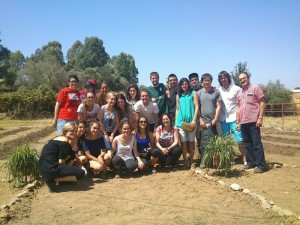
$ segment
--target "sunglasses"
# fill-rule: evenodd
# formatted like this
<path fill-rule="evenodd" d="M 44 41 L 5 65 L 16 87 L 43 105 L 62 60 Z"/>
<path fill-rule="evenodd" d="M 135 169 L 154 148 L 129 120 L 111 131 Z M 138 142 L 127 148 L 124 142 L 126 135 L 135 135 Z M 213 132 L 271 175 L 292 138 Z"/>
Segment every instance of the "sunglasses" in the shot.
<path fill-rule="evenodd" d="M 138 122 L 140 123 L 147 123 L 147 121 L 142 120 L 140 121 Z"/>

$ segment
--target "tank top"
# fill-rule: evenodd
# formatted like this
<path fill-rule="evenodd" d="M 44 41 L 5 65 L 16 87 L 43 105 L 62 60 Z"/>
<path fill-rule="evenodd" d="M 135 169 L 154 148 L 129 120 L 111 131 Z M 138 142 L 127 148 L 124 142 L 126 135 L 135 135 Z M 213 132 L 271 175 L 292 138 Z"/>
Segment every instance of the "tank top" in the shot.
<path fill-rule="evenodd" d="M 117 148 L 116 155 L 119 156 L 125 161 L 129 159 L 134 159 L 132 152 L 133 150 L 134 137 L 133 134 L 130 142 L 128 145 L 122 145 L 121 141 L 119 139 L 120 136 L 117 137 Z"/>
<path fill-rule="evenodd" d="M 138 134 L 136 134 L 137 144 L 137 148 L 138 152 L 143 152 L 143 149 L 147 149 L 149 147 L 150 139 L 148 135 L 147 137 L 143 139 L 139 138 Z"/>
<path fill-rule="evenodd" d="M 104 109 L 102 123 L 106 132 L 112 132 L 114 129 L 116 121 L 116 110 L 115 112 L 114 108 L 112 112 L 110 112 L 107 110 L 107 106 L 106 105 L 102 106 L 103 111 Z"/>

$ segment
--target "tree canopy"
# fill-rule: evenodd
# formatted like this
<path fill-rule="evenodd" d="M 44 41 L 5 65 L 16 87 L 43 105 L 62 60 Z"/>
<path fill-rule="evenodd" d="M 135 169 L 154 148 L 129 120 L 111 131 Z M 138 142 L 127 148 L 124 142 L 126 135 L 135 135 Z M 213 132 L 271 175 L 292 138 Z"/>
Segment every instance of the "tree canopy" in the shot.
<path fill-rule="evenodd" d="M 249 71 L 247 67 L 247 62 L 240 62 L 235 66 L 235 70 L 230 73 L 235 85 L 240 86 L 239 80 L 238 78 L 239 74 L 243 72 L 247 72 L 251 78 L 251 73 Z"/>

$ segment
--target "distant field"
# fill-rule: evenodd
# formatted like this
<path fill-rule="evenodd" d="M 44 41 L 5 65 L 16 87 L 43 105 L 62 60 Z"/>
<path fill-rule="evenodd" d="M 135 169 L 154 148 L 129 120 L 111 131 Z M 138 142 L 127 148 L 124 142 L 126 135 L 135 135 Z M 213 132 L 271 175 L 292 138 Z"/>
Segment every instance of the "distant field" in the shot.
<path fill-rule="evenodd" d="M 284 118 L 280 117 L 273 117 L 265 116 L 264 119 L 264 126 L 279 128 L 287 128 L 291 129 L 293 128 L 300 129 L 300 116 L 298 115 L 296 116 L 285 116 Z"/>

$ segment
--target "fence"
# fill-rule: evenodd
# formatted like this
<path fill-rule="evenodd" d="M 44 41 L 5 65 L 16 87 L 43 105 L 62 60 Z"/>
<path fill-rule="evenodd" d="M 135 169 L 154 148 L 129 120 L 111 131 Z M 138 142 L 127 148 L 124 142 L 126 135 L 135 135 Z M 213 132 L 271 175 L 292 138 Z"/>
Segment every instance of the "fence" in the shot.
<path fill-rule="evenodd" d="M 287 120 L 290 121 L 292 122 L 290 123 L 299 123 L 300 107 L 300 103 L 266 103 L 265 111 L 265 115 L 266 117 L 281 118 L 281 121 L 282 125 L 286 125 Z"/>

